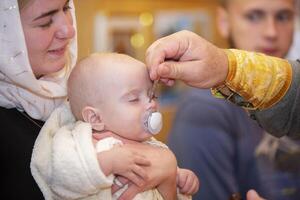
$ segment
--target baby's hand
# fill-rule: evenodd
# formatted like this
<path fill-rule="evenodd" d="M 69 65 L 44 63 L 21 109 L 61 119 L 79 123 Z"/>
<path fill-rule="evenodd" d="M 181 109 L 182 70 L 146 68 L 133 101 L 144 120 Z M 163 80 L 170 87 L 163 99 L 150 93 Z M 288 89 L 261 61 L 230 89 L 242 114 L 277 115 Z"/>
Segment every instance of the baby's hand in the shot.
<path fill-rule="evenodd" d="M 101 168 L 106 175 L 113 174 L 122 176 L 133 182 L 135 185 L 142 186 L 148 178 L 148 176 L 144 167 L 146 166 L 150 166 L 151 162 L 142 155 L 137 152 L 122 146 L 114 146 L 111 150 L 105 151 L 98 153 L 98 159 L 100 163 Z"/>
<path fill-rule="evenodd" d="M 256 191 L 254 190 L 249 190 L 247 193 L 247 200 L 266 200 L 264 198 L 260 197 Z"/>
<path fill-rule="evenodd" d="M 179 190 L 182 194 L 191 195 L 195 194 L 199 189 L 199 181 L 196 175 L 190 170 L 186 169 L 178 168 L 177 173 L 177 185 L 179 188 Z"/>

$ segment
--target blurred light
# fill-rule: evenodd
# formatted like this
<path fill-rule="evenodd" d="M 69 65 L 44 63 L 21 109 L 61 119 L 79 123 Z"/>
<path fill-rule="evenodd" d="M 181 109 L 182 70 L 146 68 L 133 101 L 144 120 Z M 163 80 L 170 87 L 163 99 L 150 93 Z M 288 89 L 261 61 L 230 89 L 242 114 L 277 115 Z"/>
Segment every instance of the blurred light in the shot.
<path fill-rule="evenodd" d="M 153 16 L 152 14 L 148 12 L 143 12 L 145 13 L 141 13 L 139 17 L 139 21 L 141 25 L 145 26 L 149 26 L 152 25 L 153 21 Z"/>
<path fill-rule="evenodd" d="M 139 48 L 143 46 L 144 44 L 144 37 L 141 33 L 137 33 L 133 35 L 132 35 L 130 40 L 131 44 L 134 48 Z"/>

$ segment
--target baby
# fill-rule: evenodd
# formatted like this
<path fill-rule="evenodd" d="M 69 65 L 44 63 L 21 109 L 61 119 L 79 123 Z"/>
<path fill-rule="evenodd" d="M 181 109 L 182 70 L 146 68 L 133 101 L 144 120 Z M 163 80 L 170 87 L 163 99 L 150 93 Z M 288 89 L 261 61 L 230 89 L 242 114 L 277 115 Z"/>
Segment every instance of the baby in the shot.
<path fill-rule="evenodd" d="M 149 162 L 145 158 L 130 155 L 120 147 L 125 143 L 143 142 L 151 145 L 155 148 L 168 148 L 164 144 L 154 139 L 152 135 L 158 133 L 161 127 L 161 116 L 158 111 L 156 99 L 152 99 L 150 92 L 152 85 L 146 66 L 142 63 L 126 55 L 111 53 L 97 53 L 89 56 L 78 63 L 71 73 L 68 83 L 68 93 L 71 111 L 65 107 L 58 114 L 54 113 L 46 123 L 42 132 L 55 132 L 52 143 L 52 159 L 48 164 L 52 165 L 51 170 L 36 165 L 39 155 L 38 149 L 44 148 L 38 140 L 43 140 L 38 138 L 34 148 L 32 167 L 33 175 L 43 192 L 45 197 L 50 196 L 61 199 L 66 198 L 71 199 L 75 198 L 96 199 L 117 199 L 128 188 L 128 184 L 123 184 L 116 178 L 132 180 L 135 184 L 139 184 L 139 180 L 148 177 L 141 166 L 148 166 Z M 163 181 L 154 188 L 138 194 L 134 199 L 146 200 L 163 199 L 169 200 L 182 199 L 190 199 L 189 195 L 195 194 L 199 187 L 198 179 L 192 171 L 174 166 L 174 176 Z M 111 188 L 113 184 L 118 185 L 118 191 L 112 196 Z M 51 126 L 46 125 L 52 120 L 59 128 L 53 128 L 53 122 Z M 100 161 L 99 165 L 94 155 L 96 151 Z M 67 117 L 73 112 L 75 119 Z M 186 194 L 177 194 L 176 189 Z M 77 193 L 85 187 L 84 192 Z M 68 146 L 72 146 L 74 150 L 70 150 Z"/>

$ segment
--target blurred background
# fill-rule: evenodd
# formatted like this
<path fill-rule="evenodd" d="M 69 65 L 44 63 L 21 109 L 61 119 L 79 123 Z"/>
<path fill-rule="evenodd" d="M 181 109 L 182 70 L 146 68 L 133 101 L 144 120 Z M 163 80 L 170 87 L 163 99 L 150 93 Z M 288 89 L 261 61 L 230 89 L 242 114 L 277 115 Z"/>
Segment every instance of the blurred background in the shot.
<path fill-rule="evenodd" d="M 98 51 L 109 51 L 128 54 L 144 62 L 145 51 L 150 44 L 157 39 L 166 35 L 182 30 L 190 30 L 200 35 L 220 47 L 226 48 L 228 44 L 218 33 L 216 25 L 216 8 L 218 5 L 218 0 L 142 0 L 75 0 L 77 19 L 78 35 L 79 59 L 91 53 Z M 179 93 L 186 88 L 182 85 L 177 83 L 176 87 L 168 88 L 160 86 L 160 109 L 164 117 L 164 126 L 162 132 L 155 138 L 165 142 L 172 123 L 178 100 Z M 300 56 L 300 30 L 299 19 L 296 31 L 295 43 L 289 57 L 294 59 Z"/>

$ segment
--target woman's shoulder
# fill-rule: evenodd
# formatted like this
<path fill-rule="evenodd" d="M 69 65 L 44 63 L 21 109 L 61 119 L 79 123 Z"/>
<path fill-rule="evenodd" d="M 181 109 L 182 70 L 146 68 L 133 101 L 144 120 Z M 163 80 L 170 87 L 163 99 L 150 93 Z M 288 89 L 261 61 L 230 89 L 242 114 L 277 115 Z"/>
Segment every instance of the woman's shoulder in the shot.
<path fill-rule="evenodd" d="M 2 124 L 4 125 L 6 124 L 2 122 L 10 123 L 8 124 L 14 123 L 15 120 L 19 118 L 18 110 L 14 108 L 10 109 L 5 108 L 1 107 L 0 108 L 0 116 Z"/>
<path fill-rule="evenodd" d="M 11 132 L 19 132 L 17 131 L 24 132 L 31 132 L 38 133 L 40 129 L 43 125 L 43 122 L 38 120 L 33 119 L 30 117 L 24 112 L 19 111 L 15 108 L 8 109 L 6 108 L 0 107 L 0 115 L 2 130 L 3 130 Z"/>

